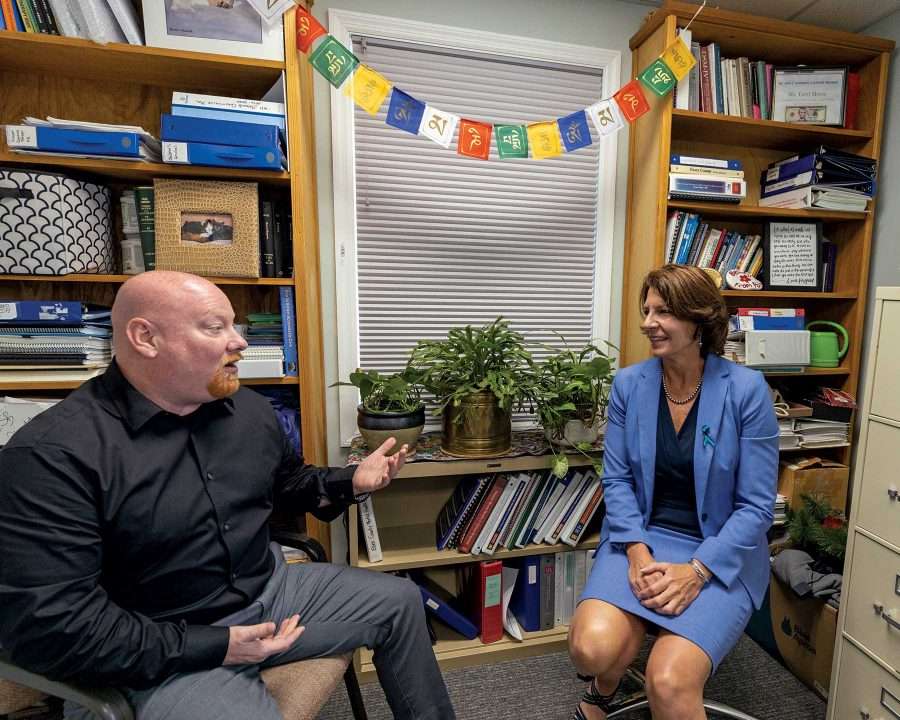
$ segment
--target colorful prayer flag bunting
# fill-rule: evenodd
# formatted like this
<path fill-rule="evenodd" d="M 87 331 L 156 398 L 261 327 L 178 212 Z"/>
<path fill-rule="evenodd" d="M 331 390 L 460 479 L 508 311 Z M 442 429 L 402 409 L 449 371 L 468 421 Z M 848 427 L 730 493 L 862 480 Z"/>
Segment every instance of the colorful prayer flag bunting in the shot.
<path fill-rule="evenodd" d="M 629 122 L 633 122 L 650 109 L 649 104 L 639 82 L 636 78 L 620 88 L 613 96 L 623 115 Z"/>
<path fill-rule="evenodd" d="M 351 82 L 353 100 L 370 115 L 376 116 L 385 98 L 391 89 L 391 84 L 380 74 L 367 65 L 360 65 L 354 74 Z"/>
<path fill-rule="evenodd" d="M 313 67 L 335 87 L 339 88 L 359 63 L 358 59 L 332 35 L 328 35 L 315 51 L 309 56 L 309 60 Z"/>
<path fill-rule="evenodd" d="M 675 86 L 675 77 L 673 73 L 662 59 L 657 59 L 641 73 L 640 80 L 653 92 L 659 96 L 664 96 Z"/>
<path fill-rule="evenodd" d="M 467 119 L 460 119 L 457 150 L 459 154 L 480 159 L 487 160 L 489 156 L 492 125 Z"/>
<path fill-rule="evenodd" d="M 460 120 L 459 116 L 439 110 L 427 104 L 423 115 L 419 132 L 445 148 L 448 148 L 453 138 L 454 132 Z"/>
<path fill-rule="evenodd" d="M 611 100 L 602 100 L 586 109 L 586 113 L 591 119 L 598 133 L 601 137 L 605 137 L 614 134 L 624 127 L 625 123 L 617 104 Z"/>
<path fill-rule="evenodd" d="M 572 114 L 557 120 L 559 131 L 567 152 L 572 152 L 578 149 L 592 144 L 592 141 L 587 121 L 586 115 L 584 110 L 580 110 Z"/>
<path fill-rule="evenodd" d="M 663 52 L 660 58 L 668 67 L 679 82 L 686 76 L 696 63 L 696 60 L 681 35 L 677 35 L 675 39 Z"/>
<path fill-rule="evenodd" d="M 327 34 L 326 30 L 312 14 L 302 7 L 298 5 L 296 9 L 296 17 L 295 24 L 297 49 L 304 53 L 308 53 L 315 39 Z"/>
<path fill-rule="evenodd" d="M 425 109 L 425 104 L 399 89 L 394 87 L 391 95 L 391 99 L 385 122 L 388 124 L 415 135 L 419 133 Z"/>
<path fill-rule="evenodd" d="M 562 154 L 562 148 L 559 130 L 557 123 L 552 121 L 545 121 L 527 125 L 527 135 L 533 158 L 538 159 L 555 157 Z"/>
<path fill-rule="evenodd" d="M 523 158 L 528 158 L 528 138 L 525 126 L 521 125 L 495 125 L 494 130 L 498 152 L 500 159 Z"/>

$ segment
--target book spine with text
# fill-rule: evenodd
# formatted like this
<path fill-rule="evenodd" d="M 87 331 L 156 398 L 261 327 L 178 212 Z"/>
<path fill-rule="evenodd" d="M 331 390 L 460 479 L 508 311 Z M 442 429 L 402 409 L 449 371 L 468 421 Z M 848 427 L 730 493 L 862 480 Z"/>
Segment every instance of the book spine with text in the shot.
<path fill-rule="evenodd" d="M 359 516 L 360 526 L 365 544 L 368 557 L 370 563 L 375 563 L 383 561 L 383 555 L 372 503 L 371 497 L 368 497 L 357 505 Z"/>

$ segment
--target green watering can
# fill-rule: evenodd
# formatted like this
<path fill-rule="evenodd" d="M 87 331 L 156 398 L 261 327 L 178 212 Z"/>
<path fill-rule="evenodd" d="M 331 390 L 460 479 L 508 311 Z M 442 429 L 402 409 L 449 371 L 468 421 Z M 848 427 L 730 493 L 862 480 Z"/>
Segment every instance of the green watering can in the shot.
<path fill-rule="evenodd" d="M 815 367 L 837 367 L 846 353 L 849 346 L 849 338 L 847 330 L 841 325 L 831 321 L 820 320 L 811 322 L 806 325 L 807 331 L 814 326 L 831 326 L 841 333 L 843 340 L 843 347 L 838 348 L 838 337 L 834 332 L 824 331 L 810 331 L 810 366 Z"/>

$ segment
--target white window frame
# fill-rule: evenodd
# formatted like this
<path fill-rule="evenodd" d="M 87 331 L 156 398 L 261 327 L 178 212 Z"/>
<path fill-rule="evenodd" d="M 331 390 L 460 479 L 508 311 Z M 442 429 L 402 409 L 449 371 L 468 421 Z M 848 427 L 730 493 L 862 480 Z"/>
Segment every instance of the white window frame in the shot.
<path fill-rule="evenodd" d="M 470 51 L 557 64 L 563 59 L 578 58 L 574 65 L 602 70 L 602 94 L 594 100 L 610 97 L 620 86 L 621 53 L 613 50 L 461 28 L 331 8 L 328 12 L 329 32 L 347 47 L 352 47 L 352 35 L 423 44 L 458 51 Z M 334 230 L 339 378 L 345 380 L 359 365 L 359 327 L 357 281 L 357 246 L 354 111 L 353 99 L 331 88 Z M 617 139 L 616 135 L 603 139 L 598 153 L 600 190 L 597 199 L 597 219 L 595 241 L 595 303 L 591 332 L 593 338 L 609 338 L 612 309 L 612 273 L 617 163 Z M 356 409 L 358 394 L 356 388 L 341 386 L 339 390 L 339 431 L 342 447 L 347 447 L 356 432 Z M 535 117 L 533 121 L 552 119 Z"/>

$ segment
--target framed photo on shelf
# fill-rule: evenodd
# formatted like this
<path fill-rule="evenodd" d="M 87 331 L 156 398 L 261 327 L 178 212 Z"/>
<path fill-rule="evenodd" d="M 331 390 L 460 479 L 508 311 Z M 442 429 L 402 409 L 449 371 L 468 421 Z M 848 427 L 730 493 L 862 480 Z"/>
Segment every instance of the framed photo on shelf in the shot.
<path fill-rule="evenodd" d="M 764 259 L 763 272 L 763 282 L 765 289 L 783 291 L 806 291 L 813 292 L 821 290 L 822 268 L 822 222 L 781 221 L 769 220 L 764 224 L 763 255 Z"/>
<path fill-rule="evenodd" d="M 801 124 L 809 124 L 839 126 L 844 126 L 847 87 L 848 67 L 822 68 L 796 67 L 775 67 L 773 77 L 772 120 Z"/>
<path fill-rule="evenodd" d="M 156 254 L 156 269 L 174 270 L 208 276 L 258 278 L 260 274 L 258 188 L 257 183 L 156 179 L 154 183 Z"/>
<path fill-rule="evenodd" d="M 283 61 L 284 57 L 283 25 L 281 15 L 267 23 L 248 0 L 142 0 L 146 42 L 147 46 Z"/>

